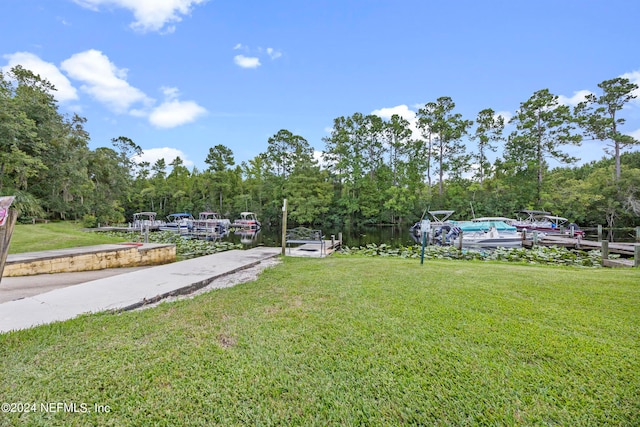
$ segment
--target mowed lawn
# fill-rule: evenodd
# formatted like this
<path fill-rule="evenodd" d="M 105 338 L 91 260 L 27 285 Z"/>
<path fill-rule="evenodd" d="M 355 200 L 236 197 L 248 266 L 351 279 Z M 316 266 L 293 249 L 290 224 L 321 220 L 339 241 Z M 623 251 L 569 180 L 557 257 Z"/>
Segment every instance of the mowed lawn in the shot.
<path fill-rule="evenodd" d="M 3 402 L 36 403 L 35 412 L 0 414 L 0 425 L 204 425 L 490 425 L 627 426 L 640 424 L 640 272 L 636 269 L 589 269 L 459 261 L 420 261 L 395 258 L 333 256 L 323 259 L 286 258 L 282 264 L 264 271 L 257 281 L 140 311 L 91 315 L 61 323 L 0 335 L 0 397 Z M 52 403 L 59 403 L 54 411 L 43 410 L 41 403 Z"/>
<path fill-rule="evenodd" d="M 71 221 L 54 222 L 33 224 L 16 224 L 14 228 L 9 246 L 9 254 L 68 248 L 122 242 L 124 239 L 98 232 L 90 232 L 82 231 L 82 227 L 80 223 Z"/>

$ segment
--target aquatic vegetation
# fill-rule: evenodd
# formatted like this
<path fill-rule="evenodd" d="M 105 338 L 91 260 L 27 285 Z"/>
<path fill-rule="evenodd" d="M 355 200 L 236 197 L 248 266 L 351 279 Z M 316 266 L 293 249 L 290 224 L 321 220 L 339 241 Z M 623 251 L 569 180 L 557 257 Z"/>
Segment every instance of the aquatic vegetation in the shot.
<path fill-rule="evenodd" d="M 426 246 L 424 253 L 424 259 L 480 260 L 485 261 L 503 261 L 536 264 L 547 264 L 589 267 L 600 267 L 602 263 L 601 251 L 592 251 L 574 250 L 556 246 L 548 247 L 539 246 L 531 249 L 519 248 L 500 248 L 488 250 L 474 249 L 466 249 L 460 250 L 451 246 Z M 384 244 L 377 245 L 372 243 L 365 246 L 355 247 L 343 247 L 340 253 L 348 255 L 355 255 L 411 258 L 420 258 L 422 249 L 419 245 L 403 247 L 395 247 Z"/>

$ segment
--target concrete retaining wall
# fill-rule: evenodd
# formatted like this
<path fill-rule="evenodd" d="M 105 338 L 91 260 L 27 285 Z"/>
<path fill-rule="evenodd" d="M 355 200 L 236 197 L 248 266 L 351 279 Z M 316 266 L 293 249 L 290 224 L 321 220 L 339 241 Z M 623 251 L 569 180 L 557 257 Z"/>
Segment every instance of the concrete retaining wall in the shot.
<path fill-rule="evenodd" d="M 176 261 L 176 245 L 160 244 L 111 244 L 77 248 L 8 255 L 4 268 L 3 277 L 12 277 L 51 273 L 89 271 L 110 268 L 165 264 Z"/>

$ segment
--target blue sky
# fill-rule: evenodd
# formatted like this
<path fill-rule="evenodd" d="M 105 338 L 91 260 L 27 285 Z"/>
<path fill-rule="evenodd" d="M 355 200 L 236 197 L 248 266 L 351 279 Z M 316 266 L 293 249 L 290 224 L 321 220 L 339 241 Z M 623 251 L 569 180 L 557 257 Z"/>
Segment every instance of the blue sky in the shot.
<path fill-rule="evenodd" d="M 547 88 L 568 104 L 576 103 L 586 92 L 600 93 L 597 83 L 623 75 L 640 85 L 640 2 L 627 0 L 445 1 L 417 0 L 274 0 L 270 1 L 170 0 L 0 0 L 0 68 L 21 64 L 55 83 L 61 113 L 77 113 L 87 118 L 86 128 L 91 134 L 90 147 L 110 146 L 111 137 L 128 136 L 145 151 L 144 158 L 152 162 L 162 156 L 169 162 L 179 155 L 187 166 L 203 169 L 209 148 L 222 143 L 233 150 L 237 165 L 267 150 L 267 139 L 283 128 L 302 136 L 318 151 L 324 150 L 324 141 L 335 117 L 374 113 L 386 117 L 395 112 L 411 120 L 419 107 L 442 96 L 450 96 L 456 104 L 456 111 L 472 121 L 483 108 L 492 108 L 508 117 L 537 90 Z M 627 121 L 623 131 L 640 139 L 640 95 L 622 114 Z M 587 162 L 605 156 L 601 142 L 585 142 L 581 148 L 569 147 L 565 150 Z"/>

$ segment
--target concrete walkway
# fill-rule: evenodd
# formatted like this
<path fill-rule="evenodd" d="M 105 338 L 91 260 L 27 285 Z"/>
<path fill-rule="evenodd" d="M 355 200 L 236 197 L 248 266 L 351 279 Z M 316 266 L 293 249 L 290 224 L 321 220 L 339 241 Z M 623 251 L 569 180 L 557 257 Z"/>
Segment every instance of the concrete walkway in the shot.
<path fill-rule="evenodd" d="M 92 313 L 110 310 L 127 310 L 136 308 L 148 303 L 152 303 L 173 295 L 190 293 L 207 285 L 217 278 L 256 265 L 262 261 L 281 254 L 281 248 L 258 247 L 248 250 L 232 250 L 188 260 L 144 269 L 62 288 L 25 298 L 0 304 L 0 333 L 29 328 L 37 325 L 70 319 L 85 313 Z"/>

